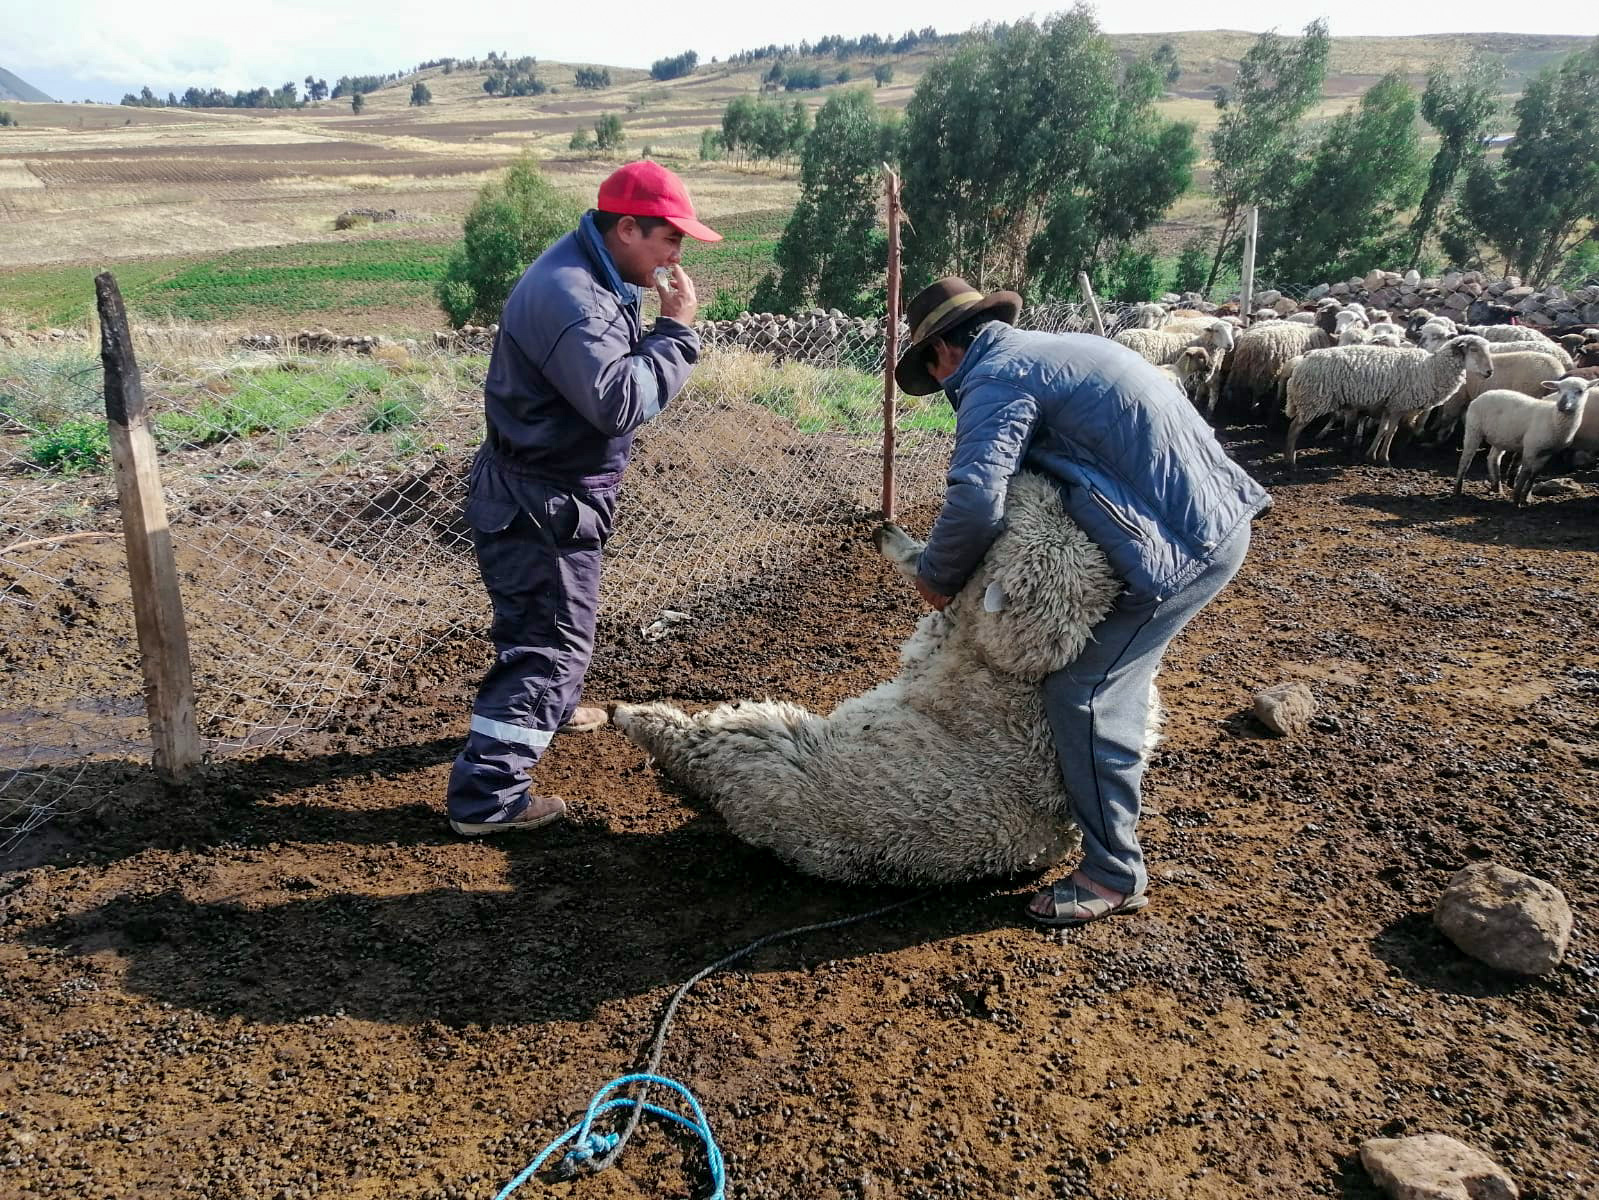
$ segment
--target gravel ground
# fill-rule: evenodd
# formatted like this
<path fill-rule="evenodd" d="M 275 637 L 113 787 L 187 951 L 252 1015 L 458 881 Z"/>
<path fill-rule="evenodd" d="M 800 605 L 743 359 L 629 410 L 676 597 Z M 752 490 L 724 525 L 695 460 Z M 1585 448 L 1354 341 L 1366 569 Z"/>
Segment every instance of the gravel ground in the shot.
<path fill-rule="evenodd" d="M 1378 471 L 1314 449 L 1292 482 L 1249 429 L 1227 440 L 1278 497 L 1241 577 L 1174 647 L 1162 676 L 1169 726 L 1146 783 L 1152 905 L 1144 914 L 1061 935 L 1032 928 L 1020 916 L 1032 879 L 982 884 L 937 894 L 882 919 L 768 948 L 696 989 L 680 1013 L 663 1068 L 697 1089 L 728 1157 L 731 1196 L 868 1200 L 933 1197 L 1188 1198 L 1376 1196 L 1354 1152 L 1367 1137 L 1439 1130 L 1478 1146 L 1512 1170 L 1528 1200 L 1599 1194 L 1599 956 L 1589 931 L 1599 910 L 1599 494 L 1594 487 L 1519 512 L 1481 492 L 1451 503 L 1442 458 Z M 569 822 L 517 843 L 460 843 L 444 830 L 439 801 L 483 651 L 467 645 L 431 657 L 397 686 L 294 754 L 213 765 L 192 786 L 172 790 L 106 767 L 107 805 L 33 835 L 0 874 L 0 1188 L 4 1196 L 491 1197 L 610 1078 L 640 1064 L 666 997 L 695 970 L 763 933 L 884 905 L 906 893 L 817 884 L 732 839 L 613 731 L 559 738 L 541 772 L 573 807 Z M 918 610 L 870 550 L 863 523 L 814 560 L 727 600 L 661 643 L 612 629 L 589 694 L 701 702 L 773 695 L 822 709 L 888 675 Z M 1465 959 L 1432 928 L 1429 908 L 1454 869 L 1485 857 L 1553 881 L 1570 897 L 1579 925 L 1565 965 L 1540 980 L 1511 981 Z M 698 1144 L 649 1123 L 608 1174 L 525 1190 L 577 1199 L 705 1195 Z M 1311 684 L 1322 716 L 1302 740 L 1272 739 L 1247 714 L 1255 689 L 1294 678 Z"/>

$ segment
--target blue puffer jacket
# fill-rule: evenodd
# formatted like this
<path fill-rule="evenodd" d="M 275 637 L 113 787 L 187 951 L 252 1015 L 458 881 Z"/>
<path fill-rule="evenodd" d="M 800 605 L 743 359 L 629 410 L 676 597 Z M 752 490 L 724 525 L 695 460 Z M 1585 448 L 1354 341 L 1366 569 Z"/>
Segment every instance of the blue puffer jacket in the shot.
<path fill-rule="evenodd" d="M 958 417 L 946 499 L 917 568 L 930 588 L 946 596 L 957 593 L 1001 530 L 1007 481 L 1024 466 L 1058 481 L 1067 512 L 1105 552 L 1135 604 L 1168 598 L 1199 574 L 1228 536 L 1272 502 L 1264 490 L 1227 456 L 1196 409 L 1161 372 L 1130 349 L 1093 335 L 1026 332 L 996 322 L 980 331 L 945 388 Z"/>

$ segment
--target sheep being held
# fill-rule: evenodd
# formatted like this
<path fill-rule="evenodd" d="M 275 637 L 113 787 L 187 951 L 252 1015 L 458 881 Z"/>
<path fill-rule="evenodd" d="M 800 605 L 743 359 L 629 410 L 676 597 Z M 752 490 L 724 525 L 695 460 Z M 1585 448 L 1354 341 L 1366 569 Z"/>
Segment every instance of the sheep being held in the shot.
<path fill-rule="evenodd" d="M 1053 484 L 1025 472 L 1010 483 L 1005 528 L 966 585 L 942 612 L 926 614 L 902 649 L 900 675 L 822 716 L 782 701 L 743 702 L 692 715 L 663 703 L 618 706 L 614 724 L 652 756 L 670 778 L 717 808 L 735 836 L 776 853 L 801 871 L 839 882 L 946 882 L 1044 869 L 1080 844 L 1043 704 L 1042 680 L 1077 657 L 1094 626 L 1111 610 L 1121 585 L 1101 550 L 1066 516 Z M 875 535 L 879 550 L 911 578 L 922 546 L 894 527 L 885 526 Z"/>

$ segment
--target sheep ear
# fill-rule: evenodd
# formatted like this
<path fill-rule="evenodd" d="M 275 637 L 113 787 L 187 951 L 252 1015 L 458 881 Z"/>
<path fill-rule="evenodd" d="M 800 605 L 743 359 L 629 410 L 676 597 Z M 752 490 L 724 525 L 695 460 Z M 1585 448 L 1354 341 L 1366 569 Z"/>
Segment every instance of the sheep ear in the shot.
<path fill-rule="evenodd" d="M 1545 394 L 1559 389 L 1559 380 L 1545 380 L 1540 383 L 1540 387 Z"/>

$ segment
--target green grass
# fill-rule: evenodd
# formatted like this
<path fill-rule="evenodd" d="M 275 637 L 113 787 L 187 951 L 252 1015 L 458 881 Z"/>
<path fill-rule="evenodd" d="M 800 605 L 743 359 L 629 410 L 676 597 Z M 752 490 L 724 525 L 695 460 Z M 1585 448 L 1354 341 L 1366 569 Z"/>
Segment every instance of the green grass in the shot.
<path fill-rule="evenodd" d="M 393 370 L 381 363 L 331 358 L 309 361 L 294 360 L 272 367 L 239 366 L 197 388 L 151 394 L 154 436 L 162 452 L 199 448 L 264 434 L 285 435 L 330 412 L 355 408 L 360 415 L 357 428 L 363 433 L 391 434 L 396 454 L 402 457 L 418 452 L 424 441 L 411 427 L 424 413 L 423 378 L 414 370 Z M 109 449 L 97 368 L 90 369 L 80 355 L 66 354 L 50 360 L 16 355 L 0 356 L 0 412 L 27 431 L 22 453 L 37 466 L 63 474 L 97 470 L 107 465 Z M 474 391 L 471 362 L 449 362 L 449 378 Z M 245 456 L 234 465 L 240 470 L 259 465 Z"/>
<path fill-rule="evenodd" d="M 103 416 L 103 368 L 98 357 L 82 350 L 73 349 L 65 353 L 42 354 L 23 352 L 0 353 L 0 415 L 36 434 L 75 417 Z"/>
<path fill-rule="evenodd" d="M 774 253 L 790 214 L 788 209 L 770 209 L 737 214 L 715 220 L 712 226 L 724 235 L 723 242 L 693 245 L 686 257 L 685 268 L 694 279 L 702 305 L 710 308 L 724 292 L 733 297 L 722 304 L 737 303 L 741 309 L 746 305 L 762 275 L 774 269 Z"/>
<path fill-rule="evenodd" d="M 201 322 L 258 318 L 271 323 L 310 314 L 378 312 L 404 306 L 433 305 L 433 286 L 451 249 L 449 243 L 395 238 L 244 249 L 200 260 L 192 257 L 117 263 L 112 269 L 129 310 L 146 317 L 187 319 Z M 0 307 L 38 326 L 61 326 L 83 322 L 93 313 L 93 267 L 50 267 L 15 270 L 0 274 Z"/>
<path fill-rule="evenodd" d="M 33 325 L 44 327 L 68 326 L 84 321 L 94 309 L 94 278 L 99 269 L 85 266 L 58 267 L 54 266 L 0 272 L 0 312 L 18 314 Z M 176 273 L 187 260 L 171 259 L 119 263 L 112 269 L 125 298 L 138 293 Z"/>
<path fill-rule="evenodd" d="M 62 474 L 72 474 L 97 470 L 104 466 L 110 457 L 108 426 L 104 419 L 71 418 L 24 441 L 23 451 L 29 460 L 46 469 Z"/>
<path fill-rule="evenodd" d="M 206 446 L 263 432 L 286 433 L 303 426 L 324 413 L 383 394 L 392 377 L 384 367 L 332 359 L 306 371 L 291 363 L 282 368 L 244 371 L 228 376 L 229 394 L 200 393 L 204 398 L 192 408 L 160 413 L 154 421 L 157 441 L 165 449 Z M 408 403 L 404 397 L 391 397 L 397 405 Z"/>
<path fill-rule="evenodd" d="M 422 408 L 420 396 L 416 395 L 397 394 L 393 389 L 387 394 L 383 395 L 368 408 L 364 426 L 369 433 L 381 433 L 394 431 L 414 423 L 420 418 Z"/>
<path fill-rule="evenodd" d="M 348 243 L 322 243 L 234 252 L 209 262 L 196 264 L 152 285 L 136 294 L 136 306 L 143 312 L 203 322 L 262 314 L 291 315 L 339 310 L 381 309 L 409 303 L 432 303 L 434 282 L 441 274 L 450 250 L 449 244 L 402 239 L 381 239 Z"/>

